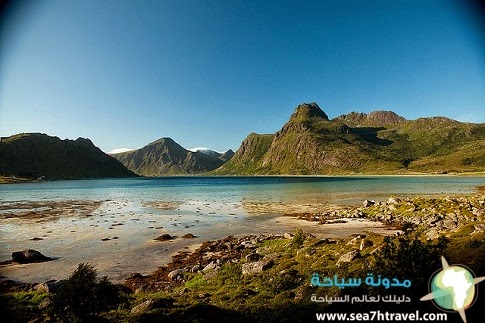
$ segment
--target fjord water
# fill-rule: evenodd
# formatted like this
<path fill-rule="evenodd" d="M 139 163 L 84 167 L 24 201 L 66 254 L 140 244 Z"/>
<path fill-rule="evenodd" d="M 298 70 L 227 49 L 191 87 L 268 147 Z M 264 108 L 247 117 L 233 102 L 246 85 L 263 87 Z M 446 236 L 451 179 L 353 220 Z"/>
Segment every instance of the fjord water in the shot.
<path fill-rule="evenodd" d="M 354 204 L 365 198 L 384 198 L 393 195 L 398 196 L 448 194 L 469 194 L 485 183 L 485 177 L 425 176 L 390 176 L 368 177 L 364 176 L 332 177 L 207 177 L 190 176 L 192 177 L 172 177 L 121 179 L 105 179 L 58 181 L 0 185 L 0 201 L 31 201 L 77 199 L 100 200 L 121 198 L 135 201 L 146 200 L 182 201 L 199 200 L 215 201 L 224 200 L 239 202 L 245 199 L 257 201 L 275 200 L 296 201 L 326 201 L 339 204 Z"/>
<path fill-rule="evenodd" d="M 386 176 L 375 177 L 361 176 L 349 177 L 177 177 L 56 181 L 0 185 L 0 262 L 10 259 L 12 252 L 27 249 L 35 249 L 58 260 L 45 263 L 0 267 L 0 274 L 8 278 L 31 282 L 65 278 L 81 262 L 92 262 L 101 273 L 115 280 L 123 279 L 133 272 L 149 273 L 170 260 L 170 256 L 184 248 L 190 249 L 204 241 L 218 239 L 229 235 L 264 234 L 291 232 L 301 228 L 320 237 L 339 237 L 371 230 L 384 233 L 390 232 L 383 224 L 367 221 L 345 224 L 323 225 L 281 216 L 286 213 L 327 211 L 337 206 L 360 205 L 364 199 L 386 200 L 391 195 L 402 197 L 418 195 L 466 195 L 474 192 L 477 187 L 485 184 L 485 177 L 423 176 L 410 177 Z M 84 201 L 100 201 L 98 207 L 82 215 L 72 211 Z M 165 233 L 179 237 L 171 242 L 154 241 L 156 237 Z M 42 212 L 50 208 L 60 208 L 53 211 L 54 216 L 43 216 Z M 184 234 L 193 233 L 197 239 L 183 239 Z M 36 216 L 24 216 L 30 209 Z"/>

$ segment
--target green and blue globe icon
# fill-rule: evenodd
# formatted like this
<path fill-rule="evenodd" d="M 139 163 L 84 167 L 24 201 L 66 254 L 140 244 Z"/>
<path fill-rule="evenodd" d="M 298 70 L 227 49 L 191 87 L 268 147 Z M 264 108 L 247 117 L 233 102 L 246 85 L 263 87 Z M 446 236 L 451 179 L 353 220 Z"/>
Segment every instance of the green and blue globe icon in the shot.
<path fill-rule="evenodd" d="M 439 272 L 432 278 L 430 287 L 432 294 L 444 293 L 444 295 L 433 299 L 434 303 L 441 308 L 445 310 L 450 310 L 457 311 L 460 309 L 466 309 L 471 306 L 475 298 L 475 291 L 474 278 L 471 272 L 465 267 L 453 265 Z"/>
<path fill-rule="evenodd" d="M 447 311 L 455 311 L 459 313 L 464 322 L 466 322 L 465 310 L 469 308 L 474 302 L 476 298 L 476 289 L 475 285 L 485 279 L 484 277 L 475 278 L 471 270 L 463 266 L 457 265 L 449 265 L 444 257 L 442 257 L 442 269 L 433 275 L 430 281 L 430 293 L 422 297 L 421 300 L 432 300 L 440 309 Z"/>

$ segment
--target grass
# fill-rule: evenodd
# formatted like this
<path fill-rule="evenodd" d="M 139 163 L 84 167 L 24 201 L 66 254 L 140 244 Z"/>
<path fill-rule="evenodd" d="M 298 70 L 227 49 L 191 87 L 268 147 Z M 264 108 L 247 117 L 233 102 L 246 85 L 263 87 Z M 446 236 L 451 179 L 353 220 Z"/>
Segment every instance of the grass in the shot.
<path fill-rule="evenodd" d="M 470 216 L 474 205 L 483 205 L 483 194 L 471 197 L 443 199 L 429 198 L 404 199 L 398 202 L 392 212 L 395 216 L 405 219 L 413 215 L 423 217 L 439 213 L 458 213 L 464 216 L 457 229 L 444 232 L 446 236 L 431 240 L 427 240 L 421 225 L 403 225 L 404 235 L 387 237 L 369 233 L 363 238 L 352 237 L 331 241 L 314 238 L 299 230 L 292 239 L 276 238 L 260 242 L 255 250 L 250 250 L 273 260 L 274 266 L 257 274 L 243 275 L 241 269 L 246 260 L 246 252 L 239 258 L 223 263 L 218 270 L 207 273 L 185 273 L 185 281 L 180 285 L 153 293 L 136 292 L 116 306 L 101 311 L 97 316 L 115 322 L 140 322 L 163 321 L 175 322 L 190 321 L 208 322 L 216 317 L 223 321 L 278 322 L 286 318 L 290 310 L 302 320 L 312 320 L 311 314 L 317 311 L 349 311 L 336 304 L 316 304 L 310 300 L 313 293 L 318 296 L 365 295 L 378 295 L 389 292 L 382 288 L 364 286 L 342 289 L 335 286 L 328 288 L 310 287 L 310 278 L 316 272 L 322 277 L 347 277 L 365 278 L 367 273 L 401 279 L 410 279 L 413 283 L 412 288 L 396 291 L 411 296 L 417 310 L 436 311 L 431 302 L 414 302 L 427 293 L 427 283 L 432 274 L 441 267 L 440 257 L 445 256 L 449 263 L 465 265 L 472 269 L 477 276 L 485 276 L 485 232 L 477 232 L 477 225 L 485 223 L 484 215 Z M 21 292 L 1 295 L 2 304 L 7 304 L 8 311 L 1 314 L 12 321 L 26 321 L 33 317 L 49 317 L 37 306 L 48 296 L 35 292 Z M 131 314 L 131 308 L 149 299 L 162 300 L 158 307 L 140 315 Z M 348 263 L 337 263 L 341 256 L 353 250 L 359 249 L 362 239 L 368 242 L 367 247 L 359 251 L 360 256 Z M 383 211 L 379 205 L 362 209 L 370 219 Z M 367 310 L 354 304 L 352 311 Z"/>

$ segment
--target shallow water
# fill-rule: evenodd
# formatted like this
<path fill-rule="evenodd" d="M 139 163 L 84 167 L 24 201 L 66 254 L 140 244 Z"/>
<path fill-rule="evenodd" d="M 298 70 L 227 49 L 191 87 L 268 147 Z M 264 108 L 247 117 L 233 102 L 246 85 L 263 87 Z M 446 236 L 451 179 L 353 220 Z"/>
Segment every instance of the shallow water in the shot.
<path fill-rule="evenodd" d="M 316 224 L 281 216 L 286 213 L 309 211 L 324 211 L 338 206 L 357 205 L 364 199 L 386 200 L 391 195 L 402 197 L 416 195 L 463 195 L 473 193 L 477 186 L 485 184 L 485 177 L 405 177 L 181 177 L 85 180 L 47 182 L 0 185 L 0 261 L 9 260 L 12 252 L 32 248 L 58 260 L 39 264 L 7 266 L 0 269 L 0 274 L 10 278 L 33 282 L 65 278 L 81 262 L 90 261 L 103 274 L 117 281 L 134 272 L 149 273 L 170 260 L 171 255 L 182 248 L 192 248 L 203 241 L 217 239 L 230 235 L 294 232 L 299 227 L 320 237 L 332 237 L 345 236 L 371 229 L 383 233 L 387 232 L 385 226 L 370 222 L 349 223 L 338 226 Z M 165 232 L 178 237 L 169 243 L 152 240 Z M 183 235 L 189 233 L 196 235 L 197 239 L 182 239 Z"/>

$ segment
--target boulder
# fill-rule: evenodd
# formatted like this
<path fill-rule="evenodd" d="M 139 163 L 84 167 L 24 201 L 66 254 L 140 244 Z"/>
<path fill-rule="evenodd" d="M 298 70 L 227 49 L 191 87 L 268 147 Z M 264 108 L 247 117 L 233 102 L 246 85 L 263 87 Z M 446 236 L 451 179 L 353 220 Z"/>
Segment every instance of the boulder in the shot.
<path fill-rule="evenodd" d="M 395 197 L 391 197 L 389 198 L 387 203 L 391 205 L 393 205 L 398 204 L 401 200 L 399 198 Z"/>
<path fill-rule="evenodd" d="M 185 239 L 193 239 L 198 237 L 194 235 L 191 233 L 187 233 L 189 234 L 186 234 L 182 237 Z"/>
<path fill-rule="evenodd" d="M 49 261 L 53 259 L 48 257 L 47 257 L 38 251 L 32 249 L 28 249 L 28 250 L 19 251 L 15 252 L 12 253 L 12 260 L 19 263 L 23 264 L 36 262 L 40 262 Z"/>
<path fill-rule="evenodd" d="M 255 262 L 260 260 L 264 257 L 260 254 L 256 253 L 251 253 L 246 256 L 246 261 L 249 262 Z"/>
<path fill-rule="evenodd" d="M 174 281 L 181 277 L 183 277 L 184 273 L 188 270 L 184 269 L 178 269 L 173 271 L 172 271 L 168 273 L 168 278 L 172 281 Z"/>
<path fill-rule="evenodd" d="M 162 298 L 160 299 L 149 299 L 135 306 L 131 309 L 131 314 L 138 315 L 148 312 L 157 308 L 170 307 L 174 304 L 174 300 L 170 298 Z"/>
<path fill-rule="evenodd" d="M 170 234 L 163 234 L 153 240 L 162 241 L 167 241 L 172 240 L 176 238 L 175 236 L 171 236 Z"/>
<path fill-rule="evenodd" d="M 54 292 L 65 283 L 65 280 L 51 280 L 45 282 L 34 285 L 31 290 L 36 291 L 42 293 L 50 293 Z"/>
<path fill-rule="evenodd" d="M 271 260 L 267 261 L 261 261 L 246 263 L 242 265 L 242 273 L 243 275 L 247 275 L 259 273 L 270 268 L 274 265 L 274 262 Z"/>
<path fill-rule="evenodd" d="M 294 234 L 286 232 L 285 234 L 284 232 L 284 238 L 287 239 L 292 239 L 294 236 Z"/>
<path fill-rule="evenodd" d="M 336 265 L 338 266 L 339 265 L 342 263 L 348 263 L 352 261 L 360 256 L 360 254 L 358 250 L 353 250 L 349 252 L 342 255 L 338 260 Z"/>
<path fill-rule="evenodd" d="M 197 264 L 193 266 L 190 271 L 194 273 L 198 272 L 198 271 L 203 269 L 202 265 L 198 264 Z"/>
<path fill-rule="evenodd" d="M 361 251 L 365 249 L 374 245 L 374 244 L 371 240 L 363 239 L 360 244 L 360 247 L 359 248 Z"/>
<path fill-rule="evenodd" d="M 363 201 L 363 207 L 369 207 L 375 205 L 376 201 L 375 203 L 375 200 L 367 200 L 367 199 Z"/>
<path fill-rule="evenodd" d="M 205 272 L 211 271 L 212 270 L 216 270 L 218 267 L 217 263 L 213 261 L 212 262 L 208 264 L 208 265 L 204 267 L 202 271 Z"/>

